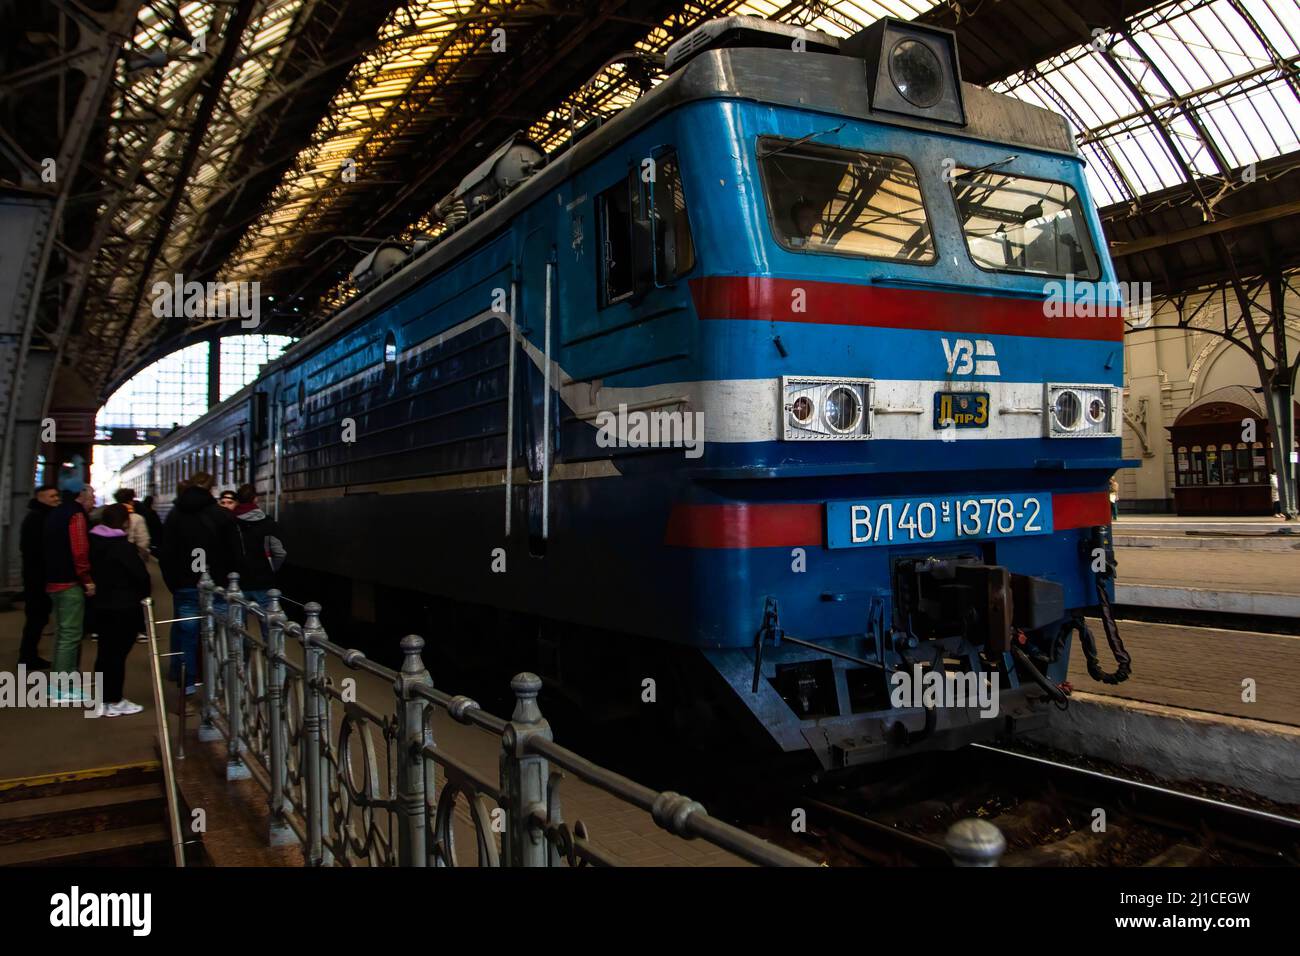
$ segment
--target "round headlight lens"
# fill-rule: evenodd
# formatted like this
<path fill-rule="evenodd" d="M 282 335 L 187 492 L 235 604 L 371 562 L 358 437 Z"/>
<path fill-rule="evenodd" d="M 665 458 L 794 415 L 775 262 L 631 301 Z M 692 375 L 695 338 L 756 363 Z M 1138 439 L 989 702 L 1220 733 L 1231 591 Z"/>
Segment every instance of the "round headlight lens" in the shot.
<path fill-rule="evenodd" d="M 1094 424 L 1098 424 L 1104 421 L 1106 413 L 1106 403 L 1099 397 L 1094 397 L 1088 402 L 1087 413 L 1089 421 Z"/>
<path fill-rule="evenodd" d="M 899 93 L 912 104 L 920 108 L 928 108 L 933 106 L 941 99 L 944 83 L 943 71 L 937 55 L 925 44 L 915 39 L 903 39 L 894 45 L 889 56 L 889 67 L 891 79 Z"/>
<path fill-rule="evenodd" d="M 791 414 L 795 421 L 801 424 L 807 424 L 813 416 L 814 412 L 814 404 L 810 398 L 806 396 L 802 396 L 794 400 L 790 408 Z"/>
<path fill-rule="evenodd" d="M 845 386 L 836 386 L 827 394 L 823 411 L 824 419 L 828 427 L 839 433 L 845 433 L 855 429 L 861 419 L 862 411 L 862 401 L 855 391 Z"/>
<path fill-rule="evenodd" d="M 1072 430 L 1079 426 L 1083 411 L 1082 402 L 1077 392 L 1066 390 L 1058 393 L 1052 408 L 1053 414 L 1057 422 L 1063 429 Z"/>

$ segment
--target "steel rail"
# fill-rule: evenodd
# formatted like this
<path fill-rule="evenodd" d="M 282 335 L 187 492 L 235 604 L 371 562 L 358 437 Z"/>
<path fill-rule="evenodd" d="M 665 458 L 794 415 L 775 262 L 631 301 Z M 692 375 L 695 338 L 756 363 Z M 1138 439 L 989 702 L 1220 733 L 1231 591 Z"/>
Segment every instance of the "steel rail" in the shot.
<path fill-rule="evenodd" d="M 1156 795 L 1172 802 L 1181 802 L 1263 824 L 1291 830 L 1300 838 L 1300 819 L 1290 817 L 1205 796 L 1115 775 L 981 743 L 971 743 L 971 748 L 1047 767 L 1059 772 L 1077 775 L 1115 787 Z"/>

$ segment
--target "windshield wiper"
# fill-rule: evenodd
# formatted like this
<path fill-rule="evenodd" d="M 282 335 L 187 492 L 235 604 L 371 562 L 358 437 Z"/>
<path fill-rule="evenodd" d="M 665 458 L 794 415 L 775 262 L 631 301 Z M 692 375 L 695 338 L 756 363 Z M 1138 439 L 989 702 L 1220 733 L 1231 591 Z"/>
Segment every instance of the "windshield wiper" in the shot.
<path fill-rule="evenodd" d="M 953 177 L 954 180 L 966 178 L 1012 162 L 1018 159 L 1018 154 L 1013 154 L 1001 160 L 990 163 L 977 168 L 966 171 Z"/>
<path fill-rule="evenodd" d="M 801 145 L 817 137 L 839 132 L 846 125 L 843 123 L 835 127 L 820 131 L 808 134 L 798 139 L 774 148 L 760 154 L 760 158 L 766 158 Z"/>

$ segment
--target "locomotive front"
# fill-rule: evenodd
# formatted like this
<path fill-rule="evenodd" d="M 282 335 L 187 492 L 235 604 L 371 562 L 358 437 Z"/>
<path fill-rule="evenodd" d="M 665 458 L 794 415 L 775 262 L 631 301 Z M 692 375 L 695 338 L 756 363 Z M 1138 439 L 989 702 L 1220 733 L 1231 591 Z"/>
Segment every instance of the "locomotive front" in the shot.
<path fill-rule="evenodd" d="M 695 641 L 755 719 L 786 751 L 811 747 L 829 768 L 1032 729 L 1067 700 L 1069 649 L 1087 614 L 1103 614 L 1123 679 L 1128 665 L 1107 610 L 1113 593 L 1108 483 L 1121 461 L 1122 301 L 1071 135 L 1062 117 L 961 82 L 951 33 L 888 19 L 840 45 L 818 35 L 815 50 L 729 50 L 719 73 L 737 94 L 695 117 L 695 144 L 683 159 L 702 269 L 690 286 L 700 326 L 700 375 L 708 448 L 670 517 L 666 542 L 691 566 Z"/>

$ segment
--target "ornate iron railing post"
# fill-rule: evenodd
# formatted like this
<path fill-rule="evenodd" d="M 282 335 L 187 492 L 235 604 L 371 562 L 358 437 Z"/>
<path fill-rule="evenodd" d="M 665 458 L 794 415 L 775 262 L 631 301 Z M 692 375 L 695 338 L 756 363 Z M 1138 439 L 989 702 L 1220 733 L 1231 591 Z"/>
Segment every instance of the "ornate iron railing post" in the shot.
<path fill-rule="evenodd" d="M 243 668 L 243 632 L 245 610 L 241 602 L 242 594 L 239 588 L 239 574 L 230 572 L 226 592 L 226 652 L 225 675 L 228 727 L 229 732 L 226 780 L 249 779 L 250 772 L 242 757 L 243 745 L 241 739 L 243 728 L 241 675 Z"/>
<path fill-rule="evenodd" d="M 286 746 L 287 742 L 286 725 L 283 712 L 286 674 L 284 651 L 284 626 L 286 619 L 280 604 L 280 590 L 271 588 L 267 593 L 268 603 L 266 610 L 267 658 L 269 681 L 267 689 L 268 722 L 270 738 L 270 789 L 268 797 L 269 815 L 268 843 L 273 846 L 284 846 L 296 842 L 296 837 L 286 819 L 285 808 L 285 789 L 288 775 Z"/>
<path fill-rule="evenodd" d="M 213 594 L 215 584 L 205 568 L 199 579 L 200 631 L 199 647 L 203 662 L 202 683 L 202 694 L 200 704 L 200 723 L 197 731 L 199 741 L 212 742 L 221 739 L 221 734 L 215 723 L 218 708 L 214 693 L 215 677 L 219 665 L 214 645 L 215 637 L 215 622 Z"/>
<path fill-rule="evenodd" d="M 506 829 L 503 845 L 503 865 L 510 867 L 546 867 L 549 859 L 547 842 L 542 824 L 547 815 L 549 764 L 546 758 L 530 753 L 527 742 L 534 737 L 553 740 L 549 725 L 542 715 L 536 699 L 543 682 L 534 674 L 524 671 L 513 678 L 510 684 L 516 695 L 516 705 L 502 737 L 503 748 L 500 763 L 500 789 L 506 815 Z"/>
<path fill-rule="evenodd" d="M 432 680 L 422 661 L 423 639 L 415 635 L 409 635 L 400 641 L 404 659 L 400 675 L 394 685 L 397 701 L 397 759 L 398 865 L 421 867 L 428 865 L 427 802 L 425 757 L 422 748 L 432 744 L 432 735 L 426 720 L 427 700 L 413 693 L 415 685 L 432 687 Z"/>
<path fill-rule="evenodd" d="M 958 821 L 947 832 L 945 839 L 946 847 L 955 867 L 996 867 L 1006 847 L 1006 840 L 997 825 L 983 819 L 969 818 Z"/>
<path fill-rule="evenodd" d="M 325 638 L 319 617 L 321 608 L 317 602 L 309 602 L 304 606 L 305 620 L 302 630 L 305 663 L 304 686 L 303 736 L 305 743 L 304 759 L 307 782 L 307 844 L 305 848 L 305 864 L 311 866 L 324 865 L 324 821 L 327 808 L 324 789 L 325 736 L 330 730 L 324 726 L 326 702 L 326 695 L 322 689 L 326 676 L 325 650 L 317 642 Z"/>

